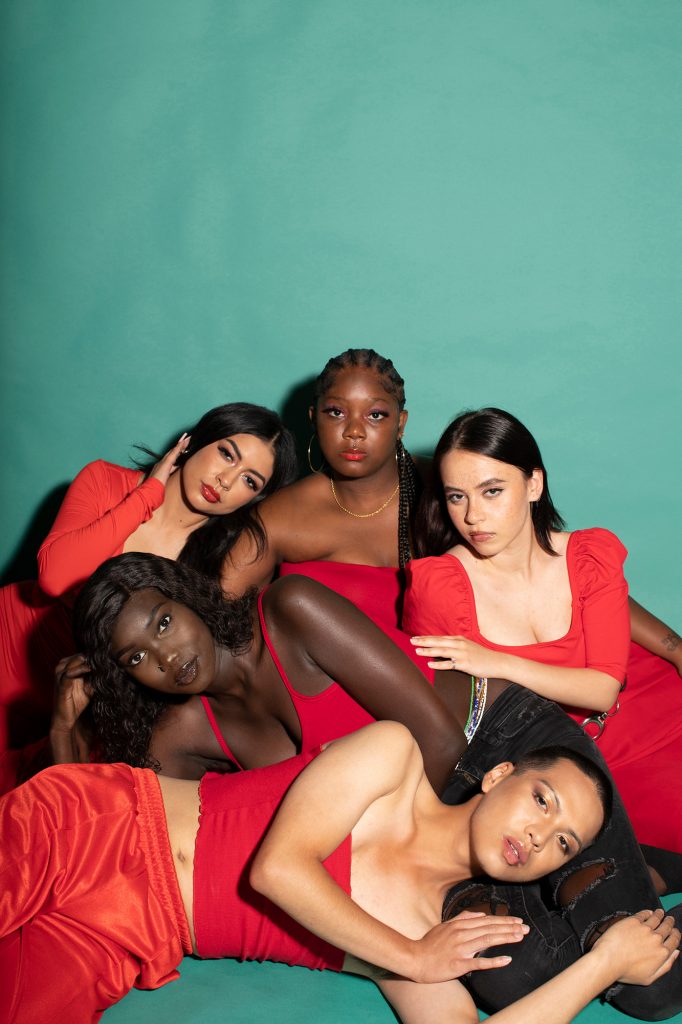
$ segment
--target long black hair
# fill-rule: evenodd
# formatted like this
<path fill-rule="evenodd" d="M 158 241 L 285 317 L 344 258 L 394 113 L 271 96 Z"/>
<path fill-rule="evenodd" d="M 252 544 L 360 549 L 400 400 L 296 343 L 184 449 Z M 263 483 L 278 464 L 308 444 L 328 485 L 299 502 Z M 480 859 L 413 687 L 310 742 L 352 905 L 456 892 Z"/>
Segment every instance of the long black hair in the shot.
<path fill-rule="evenodd" d="M 272 475 L 267 484 L 247 504 L 227 515 L 210 516 L 202 526 L 191 533 L 178 557 L 179 561 L 214 579 L 218 579 L 226 556 L 244 530 L 251 535 L 260 557 L 265 547 L 266 537 L 256 506 L 268 496 L 298 478 L 298 467 L 293 436 L 275 412 L 267 408 L 249 403 L 238 402 L 226 404 L 209 410 L 189 432 L 191 437 L 189 446 L 176 462 L 179 467 L 201 449 L 224 438 L 240 434 L 249 434 L 271 445 L 274 453 L 274 463 Z M 141 448 L 154 459 L 140 467 L 148 472 L 159 459 L 159 455 L 146 448 Z"/>
<path fill-rule="evenodd" d="M 117 619 L 127 601 L 137 591 L 154 588 L 172 600 L 184 604 L 206 623 L 217 643 L 237 655 L 249 649 L 253 639 L 252 618 L 254 589 L 239 598 L 225 598 L 218 583 L 202 576 L 187 565 L 147 553 L 126 553 L 105 561 L 89 579 L 79 594 L 73 610 L 73 626 L 76 643 L 91 667 L 88 683 L 92 692 L 90 706 L 99 758 L 107 762 L 121 761 L 136 767 L 160 767 L 148 754 L 153 728 L 163 713 L 173 704 L 185 699 L 159 693 L 137 683 L 114 660 L 111 653 L 111 637 Z"/>
<path fill-rule="evenodd" d="M 314 406 L 317 410 L 320 401 L 329 390 L 339 371 L 351 367 L 373 369 L 381 376 L 383 389 L 396 400 L 400 413 L 405 407 L 404 380 L 394 366 L 391 360 L 382 356 L 372 349 L 359 349 L 351 348 L 330 359 L 314 382 Z M 396 449 L 399 483 L 398 544 L 399 565 L 402 569 L 412 556 L 411 545 L 411 520 L 421 489 L 421 484 L 414 461 L 402 442 L 398 439 Z"/>
<path fill-rule="evenodd" d="M 541 497 L 531 505 L 532 520 L 536 538 L 541 548 L 550 555 L 557 555 L 551 543 L 551 531 L 563 529 L 565 524 L 550 496 L 546 472 L 538 445 L 529 430 L 513 415 L 497 408 L 489 407 L 474 411 L 463 412 L 447 427 L 439 441 L 434 454 L 433 473 L 420 502 L 415 518 L 414 536 L 416 556 L 439 555 L 455 545 L 464 541 L 452 523 L 448 513 L 441 478 L 441 468 L 444 457 L 455 449 L 476 453 L 517 467 L 528 479 L 536 468 L 542 471 L 544 484 Z"/>

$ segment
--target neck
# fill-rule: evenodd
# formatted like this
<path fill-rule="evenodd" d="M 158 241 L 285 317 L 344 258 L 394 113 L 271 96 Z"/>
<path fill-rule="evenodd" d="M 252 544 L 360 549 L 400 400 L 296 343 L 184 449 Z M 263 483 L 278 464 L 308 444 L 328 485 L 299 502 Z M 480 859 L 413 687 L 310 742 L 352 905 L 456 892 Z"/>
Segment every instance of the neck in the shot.
<path fill-rule="evenodd" d="M 166 483 L 163 504 L 155 511 L 155 517 L 164 525 L 176 531 L 190 533 L 205 523 L 210 516 L 199 514 L 188 505 L 183 493 L 181 476 L 182 470 L 180 469 L 173 474 Z"/>

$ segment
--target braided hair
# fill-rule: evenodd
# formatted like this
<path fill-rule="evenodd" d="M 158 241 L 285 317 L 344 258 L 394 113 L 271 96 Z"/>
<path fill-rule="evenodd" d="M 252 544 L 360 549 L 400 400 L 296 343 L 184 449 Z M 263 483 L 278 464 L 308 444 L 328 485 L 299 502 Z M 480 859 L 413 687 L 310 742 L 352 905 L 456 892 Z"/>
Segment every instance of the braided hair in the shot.
<path fill-rule="evenodd" d="M 359 349 L 351 348 L 329 360 L 315 381 L 313 394 L 315 408 L 331 387 L 338 372 L 351 367 L 375 370 L 382 379 L 382 385 L 385 391 L 396 400 L 400 413 L 405 407 L 404 380 L 395 368 L 391 360 L 382 356 L 373 349 Z M 399 565 L 401 569 L 412 557 L 411 534 L 412 517 L 421 491 L 421 484 L 414 461 L 402 442 L 398 439 L 396 449 L 399 483 L 398 543 Z"/>

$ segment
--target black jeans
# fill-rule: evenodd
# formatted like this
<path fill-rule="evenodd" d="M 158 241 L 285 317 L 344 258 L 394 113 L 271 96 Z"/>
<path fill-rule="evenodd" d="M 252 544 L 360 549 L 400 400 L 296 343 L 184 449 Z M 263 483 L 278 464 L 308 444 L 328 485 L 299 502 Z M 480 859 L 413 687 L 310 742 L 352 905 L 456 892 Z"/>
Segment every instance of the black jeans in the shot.
<path fill-rule="evenodd" d="M 521 916 L 532 930 L 522 943 L 494 950 L 512 955 L 512 964 L 501 970 L 473 972 L 465 981 L 479 1003 L 489 1011 L 500 1009 L 531 991 L 576 960 L 600 923 L 661 905 L 620 797 L 615 789 L 612 818 L 599 839 L 569 863 L 538 883 L 508 885 L 485 879 L 461 883 L 448 893 L 443 914 L 449 917 L 468 906 Z M 582 753 L 610 773 L 595 743 L 559 706 L 516 684 L 509 686 L 486 712 L 475 736 L 448 783 L 443 798 L 446 803 L 458 804 L 479 790 L 483 775 L 494 765 L 540 747 L 559 744 Z M 682 1010 L 682 958 L 678 958 L 670 972 L 651 986 L 617 985 L 606 994 L 607 1000 L 621 1011 L 644 1020 L 664 1020 Z M 682 929 L 682 904 L 670 912 Z"/>

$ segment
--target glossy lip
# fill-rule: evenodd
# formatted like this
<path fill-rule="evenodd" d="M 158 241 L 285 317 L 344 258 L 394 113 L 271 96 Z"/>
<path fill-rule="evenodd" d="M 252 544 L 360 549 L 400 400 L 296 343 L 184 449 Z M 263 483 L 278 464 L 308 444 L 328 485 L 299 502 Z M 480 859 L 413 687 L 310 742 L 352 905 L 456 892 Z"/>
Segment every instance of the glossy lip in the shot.
<path fill-rule="evenodd" d="M 192 684 L 196 678 L 198 671 L 198 657 L 197 655 L 183 664 L 180 668 L 176 675 L 175 680 L 176 685 L 180 687 L 186 687 Z"/>
<path fill-rule="evenodd" d="M 356 448 L 351 448 L 340 451 L 341 457 L 349 461 L 362 461 L 367 455 L 366 451 Z"/>
<path fill-rule="evenodd" d="M 201 485 L 201 492 L 204 499 L 213 504 L 220 502 L 220 496 L 216 490 L 206 483 L 202 482 Z"/>
<path fill-rule="evenodd" d="M 473 543 L 482 543 L 493 539 L 495 535 L 494 533 L 479 532 L 469 533 L 470 538 Z"/>
<path fill-rule="evenodd" d="M 528 852 L 520 841 L 508 836 L 503 836 L 503 856 L 506 862 L 511 866 L 526 865 L 528 858 Z"/>

